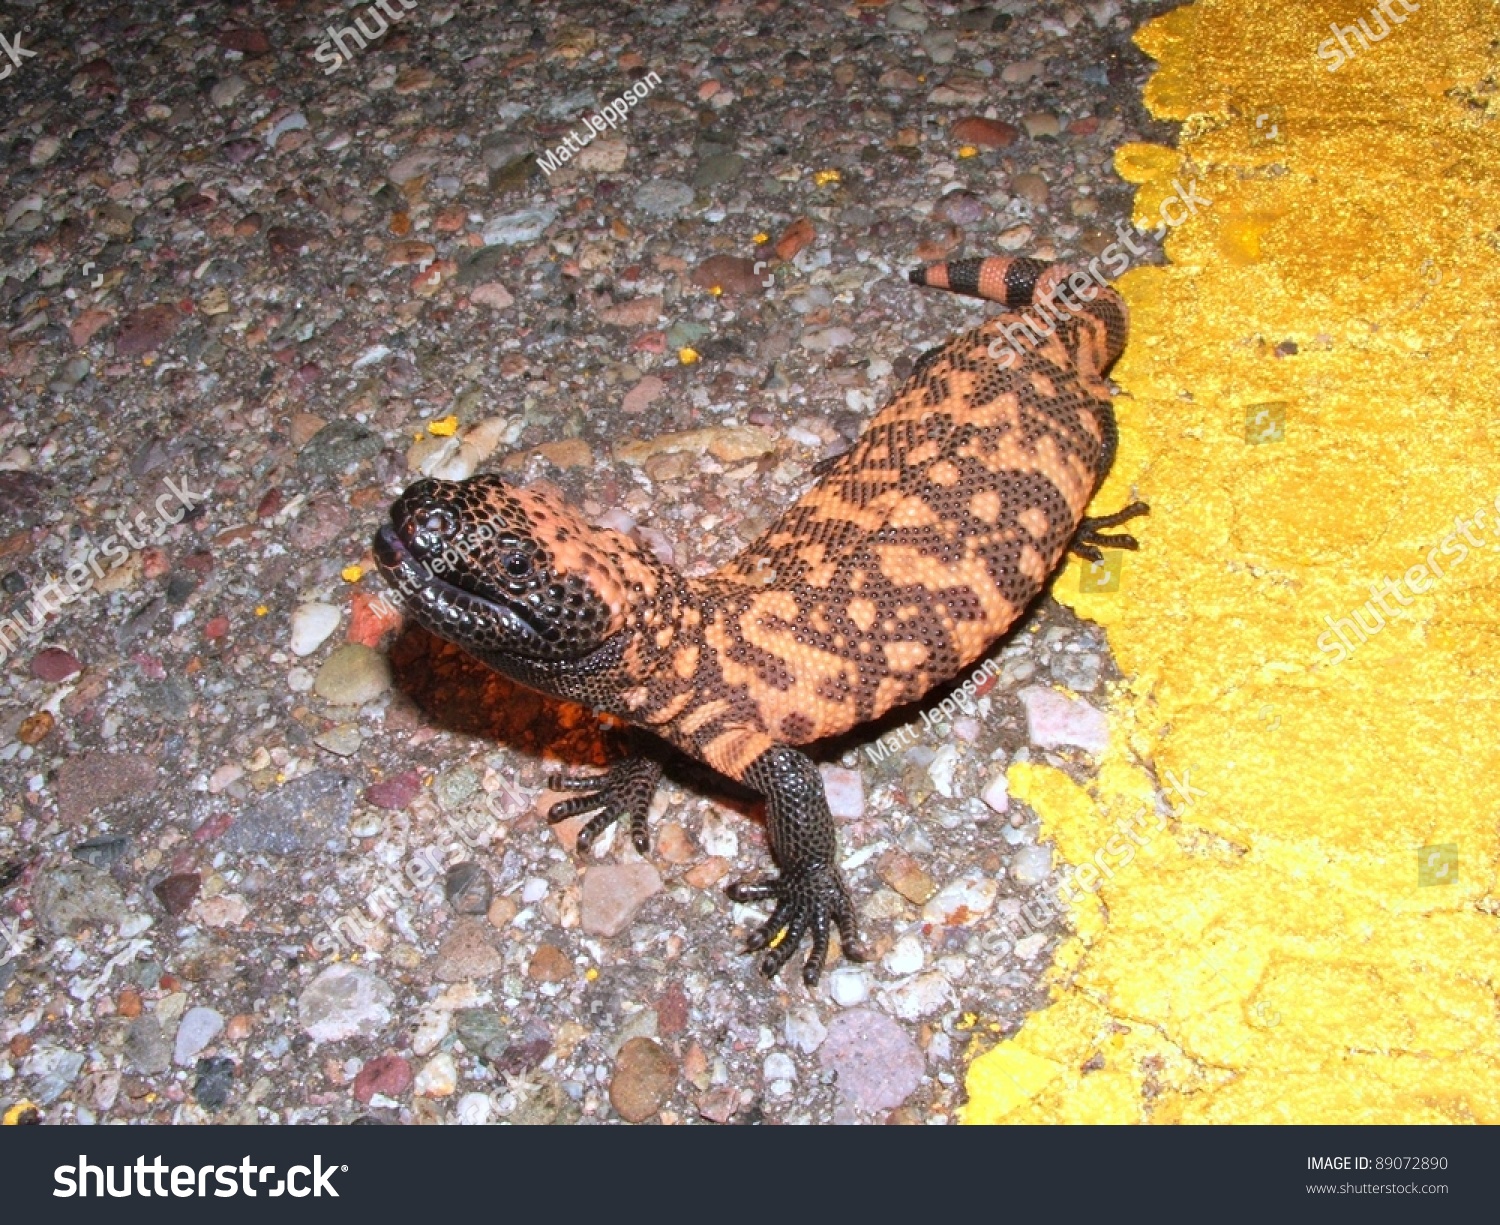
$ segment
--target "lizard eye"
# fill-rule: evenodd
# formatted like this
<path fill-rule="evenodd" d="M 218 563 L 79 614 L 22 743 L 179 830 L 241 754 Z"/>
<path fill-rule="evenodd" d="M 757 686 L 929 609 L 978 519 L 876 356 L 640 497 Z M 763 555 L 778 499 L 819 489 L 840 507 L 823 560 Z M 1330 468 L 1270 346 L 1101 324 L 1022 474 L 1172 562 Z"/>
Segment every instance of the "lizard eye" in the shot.
<path fill-rule="evenodd" d="M 514 552 L 506 555 L 502 564 L 507 575 L 516 579 L 525 578 L 531 571 L 531 560 L 525 553 Z"/>

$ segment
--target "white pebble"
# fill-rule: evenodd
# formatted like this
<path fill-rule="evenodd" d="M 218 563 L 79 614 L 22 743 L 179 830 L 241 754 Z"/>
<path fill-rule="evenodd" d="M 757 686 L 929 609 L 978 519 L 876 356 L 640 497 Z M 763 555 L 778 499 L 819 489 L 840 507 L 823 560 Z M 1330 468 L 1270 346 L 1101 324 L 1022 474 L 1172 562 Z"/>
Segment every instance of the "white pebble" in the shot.
<path fill-rule="evenodd" d="M 914 936 L 908 935 L 902 937 L 885 957 L 883 963 L 887 971 L 894 975 L 901 976 L 914 973 L 923 967 L 925 956 L 921 943 Z"/>
<path fill-rule="evenodd" d="M 340 618 L 340 610 L 332 605 L 319 602 L 309 602 L 298 607 L 293 614 L 291 624 L 290 648 L 297 656 L 306 656 L 314 652 L 325 642 L 338 626 Z"/>
<path fill-rule="evenodd" d="M 864 1002 L 869 997 L 870 981 L 868 974 L 863 970 L 852 967 L 838 967 L 829 977 L 829 992 L 834 1002 L 843 1007 L 851 1007 Z"/>

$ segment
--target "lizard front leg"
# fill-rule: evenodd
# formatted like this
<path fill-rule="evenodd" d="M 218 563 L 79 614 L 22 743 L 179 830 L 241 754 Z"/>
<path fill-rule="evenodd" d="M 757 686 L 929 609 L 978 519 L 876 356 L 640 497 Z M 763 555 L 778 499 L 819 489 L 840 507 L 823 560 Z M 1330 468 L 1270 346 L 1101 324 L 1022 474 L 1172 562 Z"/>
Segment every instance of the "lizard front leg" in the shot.
<path fill-rule="evenodd" d="M 869 955 L 858 934 L 852 899 L 837 867 L 837 841 L 820 774 L 811 759 L 793 748 L 777 745 L 761 754 L 743 773 L 741 781 L 766 796 L 766 817 L 771 853 L 781 875 L 764 881 L 735 883 L 728 888 L 728 896 L 737 903 L 773 899 L 776 905 L 768 922 L 751 937 L 746 951 L 770 948 L 760 967 L 766 977 L 774 976 L 794 955 L 806 934 L 812 933 L 812 948 L 801 975 L 808 987 L 816 985 L 827 958 L 832 924 L 838 928 L 844 955 L 854 961 L 865 961 Z"/>
<path fill-rule="evenodd" d="M 599 836 L 615 822 L 624 819 L 629 829 L 632 843 L 638 853 L 646 855 L 650 847 L 647 820 L 650 807 L 663 772 L 662 762 L 645 754 L 635 737 L 626 737 L 628 756 L 616 761 L 604 775 L 567 776 L 557 774 L 548 779 L 550 789 L 581 793 L 553 804 L 547 815 L 548 824 L 554 824 L 571 817 L 592 815 L 579 833 L 576 846 L 580 852 L 586 853 Z"/>

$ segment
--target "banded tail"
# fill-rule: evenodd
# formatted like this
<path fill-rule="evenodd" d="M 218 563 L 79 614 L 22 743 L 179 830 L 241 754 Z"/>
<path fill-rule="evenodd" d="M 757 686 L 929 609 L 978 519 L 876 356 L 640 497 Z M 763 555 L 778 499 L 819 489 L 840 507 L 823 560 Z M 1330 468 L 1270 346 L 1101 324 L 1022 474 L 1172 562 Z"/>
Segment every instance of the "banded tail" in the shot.
<path fill-rule="evenodd" d="M 967 259 L 930 265 L 910 271 L 908 280 L 919 286 L 937 288 L 998 303 L 1013 313 L 1034 313 L 1049 326 L 1032 326 L 1039 338 L 1050 334 L 1054 315 L 1089 316 L 1102 326 L 1103 353 L 1097 353 L 1101 373 L 1122 353 L 1128 329 L 1128 312 L 1123 299 L 1104 279 L 1096 258 L 1086 266 L 1021 257 L 991 257 Z"/>

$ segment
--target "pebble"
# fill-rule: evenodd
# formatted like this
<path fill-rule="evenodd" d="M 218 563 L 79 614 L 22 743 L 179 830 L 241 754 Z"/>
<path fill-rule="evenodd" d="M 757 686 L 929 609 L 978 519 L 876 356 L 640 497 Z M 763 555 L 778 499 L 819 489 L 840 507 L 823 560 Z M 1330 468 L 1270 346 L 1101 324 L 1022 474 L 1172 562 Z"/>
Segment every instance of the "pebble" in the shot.
<path fill-rule="evenodd" d="M 291 854 L 342 839 L 350 820 L 357 794 L 353 779 L 329 770 L 317 770 L 268 792 L 242 811 L 221 837 L 220 846 L 229 851 L 264 851 L 276 854 Z"/>
<path fill-rule="evenodd" d="M 1063 651 L 1053 657 L 1049 664 L 1050 673 L 1059 683 L 1076 692 L 1091 692 L 1098 686 L 1102 668 L 1102 659 L 1098 653 Z"/>
<path fill-rule="evenodd" d="M 812 352 L 827 352 L 853 344 L 858 338 L 855 332 L 845 326 L 831 326 L 812 330 L 803 334 L 799 341 L 802 347 Z"/>
<path fill-rule="evenodd" d="M 928 765 L 927 771 L 935 789 L 946 798 L 954 798 L 955 794 L 954 777 L 959 758 L 957 747 L 949 742 L 939 748 Z"/>
<path fill-rule="evenodd" d="M 738 154 L 730 152 L 708 157 L 699 163 L 693 179 L 693 187 L 700 189 L 707 189 L 735 179 L 740 175 L 746 163 L 745 158 Z"/>
<path fill-rule="evenodd" d="M 622 137 L 616 138 L 598 137 L 574 156 L 572 165 L 581 170 L 603 173 L 614 173 L 623 169 L 628 158 L 629 146 L 627 140 Z"/>
<path fill-rule="evenodd" d="M 215 83 L 210 92 L 210 100 L 215 107 L 222 109 L 231 106 L 249 84 L 244 77 L 235 74 L 221 79 Z"/>
<path fill-rule="evenodd" d="M 375 807 L 390 811 L 398 811 L 407 807 L 423 788 L 420 774 L 414 770 L 408 770 L 372 784 L 363 792 L 363 798 Z"/>
<path fill-rule="evenodd" d="M 1048 937 L 1046 933 L 1037 932 L 1024 937 L 1016 942 L 1014 950 L 1017 957 L 1025 961 L 1030 961 L 1040 954 L 1047 943 Z"/>
<path fill-rule="evenodd" d="M 438 1008 L 427 1008 L 418 1014 L 416 1024 L 412 1030 L 411 1043 L 413 1052 L 421 1057 L 430 1054 L 449 1034 L 452 1021 L 452 1014 L 448 1009 Z"/>
<path fill-rule="evenodd" d="M 481 865 L 474 861 L 461 861 L 448 868 L 444 880 L 444 891 L 449 904 L 460 914 L 486 914 L 494 893 L 489 875 Z"/>
<path fill-rule="evenodd" d="M 957 143 L 977 146 L 983 148 L 1006 148 L 1019 138 L 1020 132 L 1015 126 L 1005 122 L 976 116 L 972 116 L 960 120 L 954 124 L 951 130 L 952 139 Z"/>
<path fill-rule="evenodd" d="M 357 724 L 345 722 L 325 731 L 314 737 L 314 742 L 320 747 L 337 756 L 348 757 L 355 755 L 359 751 L 363 739 Z"/>
<path fill-rule="evenodd" d="M 558 209 L 552 206 L 523 210 L 498 217 L 487 223 L 483 233 L 483 241 L 488 246 L 515 245 L 534 241 L 539 238 L 558 215 Z"/>
<path fill-rule="evenodd" d="M 384 444 L 380 434 L 356 421 L 341 419 L 329 423 L 317 432 L 301 450 L 297 459 L 297 466 L 304 471 L 317 474 L 335 475 L 346 471 L 379 453 Z"/>
<path fill-rule="evenodd" d="M 678 1074 L 677 1064 L 660 1044 L 648 1037 L 634 1037 L 624 1043 L 617 1054 L 609 1087 L 610 1102 L 618 1114 L 628 1122 L 639 1123 L 651 1118 L 666 1104 L 676 1086 Z"/>
<path fill-rule="evenodd" d="M 289 648 L 297 656 L 304 657 L 316 651 L 338 626 L 340 618 L 340 610 L 332 605 L 320 602 L 308 602 L 299 606 L 292 615 Z"/>
<path fill-rule="evenodd" d="M 784 1052 L 776 1051 L 767 1056 L 763 1063 L 762 1071 L 765 1081 L 769 1083 L 780 1082 L 794 1082 L 797 1078 L 797 1068 L 792 1058 Z"/>
<path fill-rule="evenodd" d="M 392 675 L 389 660 L 384 653 L 358 643 L 348 642 L 336 649 L 317 671 L 314 682 L 314 692 L 332 705 L 361 705 L 383 695 L 391 687 Z"/>
<path fill-rule="evenodd" d="M 821 1067 L 836 1074 L 838 1094 L 863 1112 L 891 1110 L 905 1102 L 921 1083 L 926 1066 L 921 1051 L 905 1029 L 885 1015 L 869 1009 L 854 1009 L 837 1015 L 829 1025 L 828 1037 L 818 1052 Z"/>
<path fill-rule="evenodd" d="M 995 236 L 991 241 L 998 248 L 1005 251 L 1017 251 L 1031 246 L 1035 237 L 1034 230 L 1028 225 L 1022 224 L 1008 229 Z"/>
<path fill-rule="evenodd" d="M 1045 137 L 1057 137 L 1061 132 L 1061 124 L 1057 115 L 1047 112 L 1032 112 L 1022 117 L 1022 123 L 1029 136 L 1033 139 Z"/>
<path fill-rule="evenodd" d="M 1042 65 L 1038 60 L 1028 59 L 1007 64 L 1000 74 L 1002 82 L 1009 84 L 1023 84 L 1040 75 L 1042 71 Z"/>
<path fill-rule="evenodd" d="M 992 908 L 998 895 L 998 883 L 978 870 L 967 873 L 947 884 L 924 905 L 922 915 L 924 922 L 944 926 L 969 926 Z"/>
<path fill-rule="evenodd" d="M 196 872 L 172 874 L 153 886 L 153 892 L 169 915 L 176 917 L 186 912 L 198 895 L 201 885 L 201 875 Z"/>
<path fill-rule="evenodd" d="M 871 984 L 868 972 L 856 966 L 839 966 L 828 977 L 830 997 L 840 1006 L 847 1008 L 861 1004 L 868 998 Z"/>
<path fill-rule="evenodd" d="M 686 183 L 667 179 L 653 179 L 639 187 L 634 196 L 634 204 L 637 209 L 653 217 L 665 218 L 675 216 L 691 205 L 694 199 L 694 189 Z"/>
<path fill-rule="evenodd" d="M 892 850 L 883 855 L 877 866 L 877 872 L 881 880 L 909 901 L 919 905 L 927 902 L 937 891 L 937 887 L 931 876 L 910 854 L 900 850 Z"/>
<path fill-rule="evenodd" d="M 1010 874 L 1017 883 L 1026 886 L 1034 886 L 1047 879 L 1052 867 L 1052 852 L 1048 847 L 1037 845 L 1024 847 L 1013 857 L 1010 867 Z"/>
<path fill-rule="evenodd" d="M 82 1053 L 70 1051 L 59 1046 L 37 1046 L 22 1062 L 20 1071 L 31 1081 L 29 1096 L 38 1104 L 45 1106 L 58 1099 L 77 1078 L 85 1062 L 85 1057 Z"/>
<path fill-rule="evenodd" d="M 925 961 L 925 955 L 921 942 L 914 936 L 908 935 L 900 938 L 883 959 L 882 964 L 891 975 L 902 976 L 914 973 L 921 969 Z"/>
<path fill-rule="evenodd" d="M 502 284 L 493 281 L 480 284 L 470 291 L 471 301 L 497 311 L 509 308 L 514 302 L 514 297 Z"/>
<path fill-rule="evenodd" d="M 412 1084 L 413 1092 L 419 1097 L 440 1098 L 451 1096 L 457 1088 L 457 1069 L 453 1056 L 445 1051 L 434 1055 L 417 1073 Z"/>
<path fill-rule="evenodd" d="M 929 58 L 936 64 L 945 65 L 951 62 L 956 55 L 958 43 L 956 34 L 946 30 L 931 30 L 922 38 L 922 46 Z"/>
<path fill-rule="evenodd" d="M 1041 207 L 1047 204 L 1049 196 L 1049 187 L 1045 179 L 1039 174 L 1028 172 L 1013 176 L 1011 180 L 1011 192 L 1036 207 Z"/>
<path fill-rule="evenodd" d="M 885 1002 L 895 1015 L 904 1020 L 915 1021 L 942 1011 L 953 1003 L 952 986 L 941 970 L 935 969 L 916 974 L 885 993 Z"/>
<path fill-rule="evenodd" d="M 138 357 L 159 349 L 177 329 L 184 318 L 174 306 L 158 304 L 135 311 L 123 321 L 115 341 L 116 357 Z"/>
<path fill-rule="evenodd" d="M 190 1009 L 184 1014 L 177 1030 L 174 1046 L 173 1061 L 179 1068 L 191 1065 L 199 1055 L 224 1029 L 226 1019 L 217 1011 L 204 1005 Z"/>
<path fill-rule="evenodd" d="M 648 375 L 637 382 L 624 397 L 620 407 L 622 412 L 633 414 L 642 412 L 665 392 L 667 386 L 663 380 L 653 375 Z"/>
<path fill-rule="evenodd" d="M 927 29 L 928 21 L 922 0 L 899 0 L 887 12 L 886 19 L 888 24 L 895 29 L 915 33 L 921 33 Z"/>
<path fill-rule="evenodd" d="M 549 944 L 544 944 L 538 947 L 529 964 L 527 974 L 533 981 L 554 983 L 567 981 L 573 976 L 574 970 L 573 963 L 561 949 Z"/>
<path fill-rule="evenodd" d="M 493 943 L 494 929 L 481 919 L 465 918 L 457 921 L 438 949 L 432 975 L 439 981 L 450 982 L 485 979 L 497 973 L 504 965 L 503 959 Z"/>
<path fill-rule="evenodd" d="M 128 1066 L 142 1075 L 155 1075 L 166 1071 L 172 1064 L 173 1045 L 167 1038 L 160 1020 L 156 1015 L 147 1013 L 137 1016 L 130 1024 L 125 1034 L 124 1051 Z"/>
<path fill-rule="evenodd" d="M 454 1110 L 454 1121 L 460 1125 L 481 1126 L 490 1124 L 495 1105 L 489 1095 L 478 1092 L 472 1092 L 461 1096 Z"/>
<path fill-rule="evenodd" d="M 864 816 L 866 806 L 863 777 L 859 771 L 825 763 L 820 766 L 826 796 L 831 814 L 838 820 L 858 820 Z"/>
<path fill-rule="evenodd" d="M 1109 741 L 1107 717 L 1101 711 L 1086 702 L 1045 686 L 1028 686 L 1017 693 L 1026 711 L 1029 739 L 1034 746 L 1045 749 L 1069 746 L 1081 748 L 1097 754 L 1107 749 Z"/>
<path fill-rule="evenodd" d="M 827 1037 L 827 1030 L 813 1007 L 809 1005 L 798 1005 L 788 1011 L 784 1025 L 784 1035 L 790 1045 L 805 1054 L 815 1053 Z"/>
<path fill-rule="evenodd" d="M 580 921 L 583 931 L 591 935 L 609 937 L 615 936 L 629 926 L 639 908 L 650 898 L 662 890 L 663 882 L 657 869 L 649 863 L 615 865 L 602 864 L 589 867 L 583 877 L 580 906 Z"/>
<path fill-rule="evenodd" d="M 441 162 L 441 153 L 430 149 L 420 149 L 406 154 L 399 158 L 392 164 L 387 172 L 388 179 L 398 187 L 417 179 L 431 172 Z"/>
<path fill-rule="evenodd" d="M 30 667 L 31 674 L 38 679 L 50 683 L 58 683 L 81 672 L 83 666 L 77 658 L 70 653 L 59 648 L 47 648 L 40 652 L 32 659 Z"/>
<path fill-rule="evenodd" d="M 758 262 L 745 258 L 719 254 L 703 261 L 693 270 L 692 283 L 700 288 L 709 290 L 718 289 L 727 295 L 740 296 L 758 296 L 764 293 L 765 272 L 756 266 Z"/>
<path fill-rule="evenodd" d="M 995 812 L 1001 814 L 1007 814 L 1009 807 L 1008 779 L 1005 773 L 1001 770 L 986 786 L 980 795 L 983 802 Z"/>
<path fill-rule="evenodd" d="M 347 964 L 336 964 L 322 971 L 302 992 L 297 1001 L 299 1024 L 315 1043 L 338 1042 L 351 1037 L 374 1038 L 391 1020 L 396 995 L 384 980 L 368 970 Z"/>
<path fill-rule="evenodd" d="M 227 1101 L 232 1087 L 235 1070 L 234 1060 L 227 1056 L 215 1056 L 197 1060 L 193 1095 L 198 1104 L 208 1110 L 221 1109 Z"/>
<path fill-rule="evenodd" d="M 54 936 L 69 935 L 84 928 L 106 925 L 121 929 L 132 926 L 135 916 L 126 903 L 122 890 L 110 875 L 86 864 L 74 862 L 43 870 L 33 889 L 32 906 L 38 925 Z"/>

